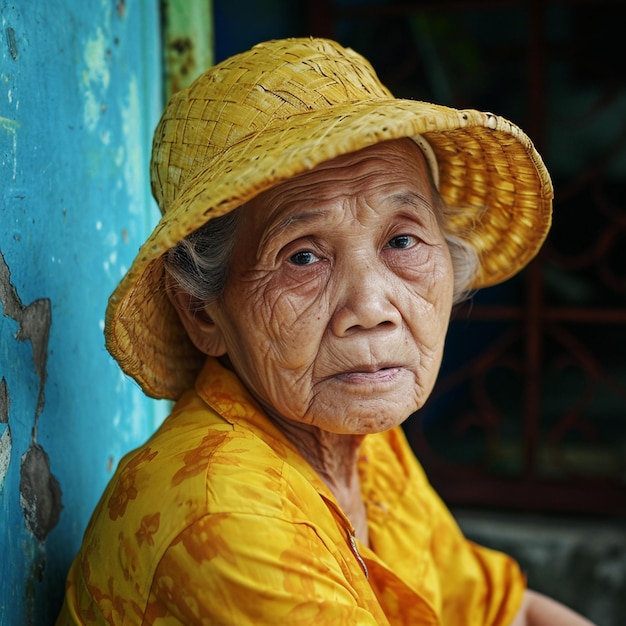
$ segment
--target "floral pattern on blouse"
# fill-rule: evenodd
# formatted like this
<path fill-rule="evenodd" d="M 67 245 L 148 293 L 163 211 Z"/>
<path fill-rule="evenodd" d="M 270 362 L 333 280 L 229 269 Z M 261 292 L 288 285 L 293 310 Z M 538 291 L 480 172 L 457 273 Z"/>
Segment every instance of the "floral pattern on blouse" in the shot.
<path fill-rule="evenodd" d="M 365 437 L 358 465 L 367 513 L 371 547 L 359 544 L 349 521 L 324 483 L 256 404 L 234 374 L 209 358 L 193 389 L 184 394 L 160 429 L 141 447 L 123 458 L 94 512 L 68 576 L 65 602 L 56 624 L 193 625 L 377 625 L 503 626 L 510 624 L 520 605 L 526 583 L 516 563 L 509 557 L 466 541 L 451 515 L 427 481 L 400 428 Z"/>

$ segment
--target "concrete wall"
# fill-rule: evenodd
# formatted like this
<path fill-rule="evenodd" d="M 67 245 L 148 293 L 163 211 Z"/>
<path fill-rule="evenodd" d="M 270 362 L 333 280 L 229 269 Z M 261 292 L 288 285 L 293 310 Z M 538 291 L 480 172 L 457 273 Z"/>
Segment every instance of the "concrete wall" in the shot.
<path fill-rule="evenodd" d="M 104 349 L 102 333 L 105 302 L 157 218 L 146 181 L 150 136 L 162 107 L 158 0 L 58 0 L 52 3 L 29 0 L 0 1 L 0 318 L 0 626 L 52 624 L 60 603 L 66 573 L 94 505 L 122 454 L 146 438 L 162 414 L 162 407 L 145 399 L 136 386 L 124 377 Z"/>

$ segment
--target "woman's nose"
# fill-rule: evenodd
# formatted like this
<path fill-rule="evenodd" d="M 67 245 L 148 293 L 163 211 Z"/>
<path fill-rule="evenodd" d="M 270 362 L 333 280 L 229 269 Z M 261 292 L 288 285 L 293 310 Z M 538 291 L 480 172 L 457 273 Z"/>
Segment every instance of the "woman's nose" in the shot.
<path fill-rule="evenodd" d="M 343 336 L 352 332 L 389 326 L 395 327 L 401 324 L 401 314 L 393 297 L 393 278 L 382 268 L 375 268 L 370 265 L 363 265 L 359 267 L 347 269 L 337 283 L 337 304 L 331 322 L 331 329 L 336 336 Z"/>

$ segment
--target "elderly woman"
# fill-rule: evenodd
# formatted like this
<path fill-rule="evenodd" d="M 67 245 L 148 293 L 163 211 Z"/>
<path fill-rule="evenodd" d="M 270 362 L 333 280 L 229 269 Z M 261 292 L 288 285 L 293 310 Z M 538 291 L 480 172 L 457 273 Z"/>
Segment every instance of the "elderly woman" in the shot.
<path fill-rule="evenodd" d="M 153 190 L 164 216 L 109 302 L 106 331 L 108 350 L 150 396 L 177 400 L 171 415 L 146 444 L 123 459 L 94 514 L 69 575 L 66 599 L 58 624 L 288 624 L 423 625 L 588 624 L 586 620 L 526 588 L 522 573 L 511 558 L 468 542 L 429 485 L 399 426 L 428 400 L 439 369 L 452 305 L 471 290 L 501 281 L 518 271 L 536 254 L 549 228 L 552 191 L 548 173 L 529 139 L 514 125 L 494 115 L 394 99 L 362 57 L 327 40 L 296 39 L 264 43 L 211 69 L 170 101 L 155 133 L 152 167 Z"/>

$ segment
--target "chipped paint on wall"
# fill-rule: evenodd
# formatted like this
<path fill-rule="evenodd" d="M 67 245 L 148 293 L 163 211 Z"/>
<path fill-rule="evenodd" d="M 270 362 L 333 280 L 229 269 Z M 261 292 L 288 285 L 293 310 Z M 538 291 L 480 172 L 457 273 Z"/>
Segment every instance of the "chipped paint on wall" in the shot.
<path fill-rule="evenodd" d="M 0 493 L 3 490 L 5 477 L 8 470 L 12 448 L 12 439 L 10 427 L 8 423 L 9 407 L 10 403 L 6 380 L 4 376 L 0 380 L 0 430 L 3 432 L 0 436 Z"/>
<path fill-rule="evenodd" d="M 0 438 L 0 493 L 4 488 L 4 481 L 8 471 L 12 448 L 12 439 L 10 427 L 7 424 Z"/>
<path fill-rule="evenodd" d="M 66 573 L 98 497 L 123 454 L 148 438 L 167 410 L 144 397 L 139 388 L 122 375 L 105 348 L 101 325 L 107 299 L 159 215 L 151 196 L 147 174 L 150 138 L 162 107 L 158 0 L 107 0 L 16 3 L 0 0 L 0 215 L 0 292 L 0 509 L 6 532 L 0 534 L 0 626 L 50 626 L 60 606 Z"/>
<path fill-rule="evenodd" d="M 162 0 L 162 9 L 165 15 L 164 44 L 166 59 L 166 92 L 168 96 L 182 88 L 188 87 L 199 74 L 214 63 L 212 18 L 213 10 L 212 0 L 206 0 L 202 2 L 189 2 L 185 0 Z"/>
<path fill-rule="evenodd" d="M 10 270 L 0 251 L 0 302 L 2 306 L 3 315 L 12 319 L 19 325 L 14 340 L 30 342 L 32 349 L 32 357 L 39 384 L 38 394 L 32 424 L 30 444 L 22 456 L 20 466 L 20 502 L 26 526 L 38 540 L 43 541 L 58 522 L 61 509 L 61 490 L 58 482 L 50 470 L 50 463 L 47 453 L 37 442 L 38 422 L 45 403 L 45 386 L 47 371 L 48 340 L 51 322 L 50 300 L 46 298 L 38 299 L 25 307 L 11 281 Z M 2 437 L 3 446 L 0 455 L 0 478 L 4 479 L 2 472 L 4 466 L 6 475 L 12 449 L 11 432 L 8 427 Z M 0 418 L 9 425 L 10 392 L 4 377 L 0 386 Z"/>

